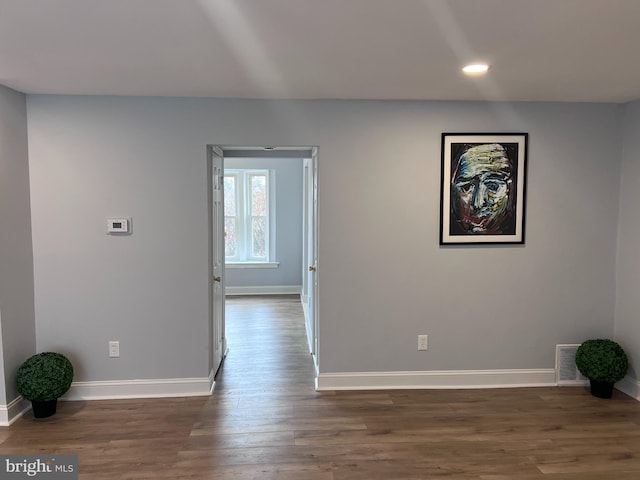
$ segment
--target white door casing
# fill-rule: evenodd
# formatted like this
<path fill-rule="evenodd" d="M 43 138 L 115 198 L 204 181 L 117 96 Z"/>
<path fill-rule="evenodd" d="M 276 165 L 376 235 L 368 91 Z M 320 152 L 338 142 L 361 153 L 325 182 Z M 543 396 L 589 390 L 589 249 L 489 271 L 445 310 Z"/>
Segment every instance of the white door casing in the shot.
<path fill-rule="evenodd" d="M 310 301 L 309 306 L 312 313 L 313 321 L 313 350 L 315 366 L 317 372 L 319 367 L 319 357 L 318 346 L 319 342 L 318 309 L 318 235 L 318 150 L 315 146 L 312 151 L 312 162 L 311 166 L 312 172 L 312 213 L 310 221 L 311 227 L 311 243 L 312 249 L 311 256 L 313 260 L 312 278 L 310 292 Z"/>

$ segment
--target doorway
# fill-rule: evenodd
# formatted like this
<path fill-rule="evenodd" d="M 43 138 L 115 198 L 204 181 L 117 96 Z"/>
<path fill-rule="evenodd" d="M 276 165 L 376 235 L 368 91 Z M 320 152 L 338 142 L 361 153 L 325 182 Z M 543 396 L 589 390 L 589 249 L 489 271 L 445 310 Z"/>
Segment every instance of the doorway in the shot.
<path fill-rule="evenodd" d="M 209 282 L 210 312 L 210 379 L 212 391 L 215 385 L 215 376 L 227 353 L 225 306 L 227 293 L 243 295 L 272 294 L 293 294 L 300 299 L 304 313 L 304 326 L 317 377 L 318 365 L 317 266 L 317 204 L 318 192 L 317 171 L 318 147 L 246 147 L 209 145 L 208 150 L 210 229 L 210 278 Z M 296 281 L 284 284 L 272 281 L 256 286 L 238 286 L 238 278 L 267 278 L 271 271 L 278 278 L 291 274 L 291 268 L 296 270 Z M 283 165 L 298 161 L 298 172 L 294 181 L 272 165 L 279 158 Z M 275 220 L 282 217 L 293 204 L 298 210 L 295 226 Z M 286 198 L 283 192 L 288 187 L 300 195 L 295 199 Z M 265 186 L 272 189 L 273 200 L 265 199 Z M 259 191 L 252 197 L 250 189 L 257 185 Z M 236 217 L 240 209 L 244 210 L 246 218 Z M 295 263 L 285 257 L 294 251 Z M 296 247 L 287 244 L 295 235 Z M 269 226 L 267 217 L 272 217 L 273 223 Z M 225 257 L 231 261 L 225 266 Z M 278 185 L 277 202 L 275 194 Z"/>

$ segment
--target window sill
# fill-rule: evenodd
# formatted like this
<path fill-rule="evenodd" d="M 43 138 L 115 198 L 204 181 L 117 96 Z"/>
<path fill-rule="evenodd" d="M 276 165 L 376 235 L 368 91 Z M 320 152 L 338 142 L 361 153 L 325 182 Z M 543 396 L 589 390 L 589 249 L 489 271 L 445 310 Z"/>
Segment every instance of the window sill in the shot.
<path fill-rule="evenodd" d="M 279 262 L 230 262 L 225 264 L 225 268 L 236 269 L 273 269 L 279 267 Z"/>

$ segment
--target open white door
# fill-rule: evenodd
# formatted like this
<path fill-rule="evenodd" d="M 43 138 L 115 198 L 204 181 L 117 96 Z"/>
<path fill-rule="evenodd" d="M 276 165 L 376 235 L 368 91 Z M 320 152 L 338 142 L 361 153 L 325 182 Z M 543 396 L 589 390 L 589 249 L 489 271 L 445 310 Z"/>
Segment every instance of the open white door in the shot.
<path fill-rule="evenodd" d="M 305 321 L 309 346 L 317 371 L 318 367 L 318 337 L 317 314 L 317 228 L 317 148 L 312 149 L 312 158 L 305 160 L 304 171 L 304 200 L 303 265 L 303 287 L 302 298 L 305 316 Z"/>
<path fill-rule="evenodd" d="M 212 377 L 217 373 L 226 352 L 225 325 L 225 296 L 224 273 L 225 251 L 224 216 L 224 176 L 223 153 L 218 146 L 209 146 L 209 167 L 210 201 L 211 208 L 210 237 L 211 258 L 210 269 L 211 315 L 211 373 Z"/>

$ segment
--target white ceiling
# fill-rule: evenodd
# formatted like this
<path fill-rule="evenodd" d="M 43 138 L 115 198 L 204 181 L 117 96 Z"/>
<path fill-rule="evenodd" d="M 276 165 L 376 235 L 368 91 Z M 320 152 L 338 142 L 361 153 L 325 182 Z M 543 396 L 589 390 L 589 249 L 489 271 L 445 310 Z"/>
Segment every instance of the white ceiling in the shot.
<path fill-rule="evenodd" d="M 266 98 L 347 99 L 513 100 L 623 102 L 640 98 L 640 53 L 640 0 L 0 0 L 0 84 L 28 93 Z M 482 59 L 493 66 L 485 78 L 469 78 L 460 73 L 461 64 Z"/>

